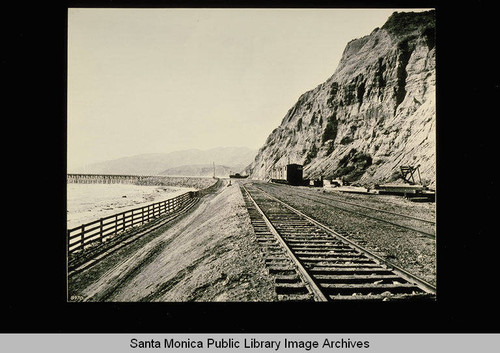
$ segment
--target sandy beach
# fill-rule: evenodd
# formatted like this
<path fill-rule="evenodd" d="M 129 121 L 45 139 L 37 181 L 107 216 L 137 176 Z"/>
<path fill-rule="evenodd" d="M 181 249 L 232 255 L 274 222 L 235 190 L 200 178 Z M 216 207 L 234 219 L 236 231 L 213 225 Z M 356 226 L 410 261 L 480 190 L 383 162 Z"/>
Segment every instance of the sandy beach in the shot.
<path fill-rule="evenodd" d="M 146 186 L 127 184 L 67 184 L 67 227 L 70 229 L 106 216 L 165 200 L 196 189 L 184 187 L 154 186 Z"/>

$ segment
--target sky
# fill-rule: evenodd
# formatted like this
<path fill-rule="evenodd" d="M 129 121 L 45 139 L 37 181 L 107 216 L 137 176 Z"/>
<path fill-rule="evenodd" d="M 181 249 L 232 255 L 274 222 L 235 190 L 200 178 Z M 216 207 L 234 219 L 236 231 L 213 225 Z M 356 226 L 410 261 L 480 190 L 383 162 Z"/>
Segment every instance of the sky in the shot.
<path fill-rule="evenodd" d="M 278 126 L 287 112 L 296 102 L 300 95 L 322 83 L 334 73 L 346 45 L 350 40 L 370 34 L 377 27 L 381 27 L 394 11 L 416 11 L 409 9 L 106 9 L 73 8 L 68 10 L 68 30 L 67 147 L 68 171 L 95 162 L 146 153 L 163 153 L 194 148 L 203 150 L 218 147 L 241 146 L 257 149 L 261 147 L 272 130 Z"/>

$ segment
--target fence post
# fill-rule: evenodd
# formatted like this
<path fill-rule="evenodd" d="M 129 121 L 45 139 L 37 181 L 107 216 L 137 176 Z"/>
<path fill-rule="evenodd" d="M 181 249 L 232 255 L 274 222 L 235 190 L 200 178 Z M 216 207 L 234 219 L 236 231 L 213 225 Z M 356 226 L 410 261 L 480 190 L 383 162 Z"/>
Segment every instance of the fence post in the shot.
<path fill-rule="evenodd" d="M 102 244 L 103 238 L 102 240 L 103 236 L 103 218 L 100 218 L 100 222 L 99 235 L 99 240 Z"/>
<path fill-rule="evenodd" d="M 82 246 L 82 249 L 83 251 L 85 246 L 84 241 L 85 226 L 84 224 L 80 227 L 82 228 L 81 233 L 81 237 L 80 241 Z"/>

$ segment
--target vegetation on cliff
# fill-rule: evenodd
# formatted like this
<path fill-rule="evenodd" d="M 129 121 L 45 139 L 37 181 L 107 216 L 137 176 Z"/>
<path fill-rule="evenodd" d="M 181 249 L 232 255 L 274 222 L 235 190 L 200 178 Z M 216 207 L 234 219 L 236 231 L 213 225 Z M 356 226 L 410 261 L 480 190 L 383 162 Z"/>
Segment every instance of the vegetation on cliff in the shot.
<path fill-rule="evenodd" d="M 421 176 L 431 185 L 435 183 L 435 11 L 393 13 L 383 26 L 374 30 L 368 35 L 347 43 L 338 67 L 329 79 L 314 89 L 301 95 L 296 104 L 287 112 L 280 125 L 270 135 L 246 171 L 254 178 L 267 179 L 272 168 L 289 162 L 303 164 L 305 178 L 329 178 L 340 177 L 366 184 L 392 180 L 399 165 L 420 165 Z"/>

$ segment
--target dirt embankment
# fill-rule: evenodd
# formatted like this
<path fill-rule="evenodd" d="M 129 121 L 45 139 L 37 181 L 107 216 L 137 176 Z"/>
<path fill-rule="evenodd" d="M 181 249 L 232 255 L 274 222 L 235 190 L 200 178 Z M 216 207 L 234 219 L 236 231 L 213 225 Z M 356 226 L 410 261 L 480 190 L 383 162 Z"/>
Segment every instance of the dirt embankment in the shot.
<path fill-rule="evenodd" d="M 273 284 L 265 269 L 264 263 L 238 186 L 234 184 L 228 187 L 224 185 L 220 191 L 203 199 L 196 209 L 168 229 L 158 230 L 119 251 L 92 268 L 75 276 L 69 283 L 70 296 L 86 301 L 112 301 L 121 302 L 154 301 L 179 302 L 188 301 L 270 301 L 276 300 Z"/>
<path fill-rule="evenodd" d="M 212 185 L 217 181 L 210 177 L 193 177 L 171 176 L 153 176 L 140 180 L 136 185 L 157 186 L 184 187 L 193 188 L 200 190 L 208 187 Z"/>

